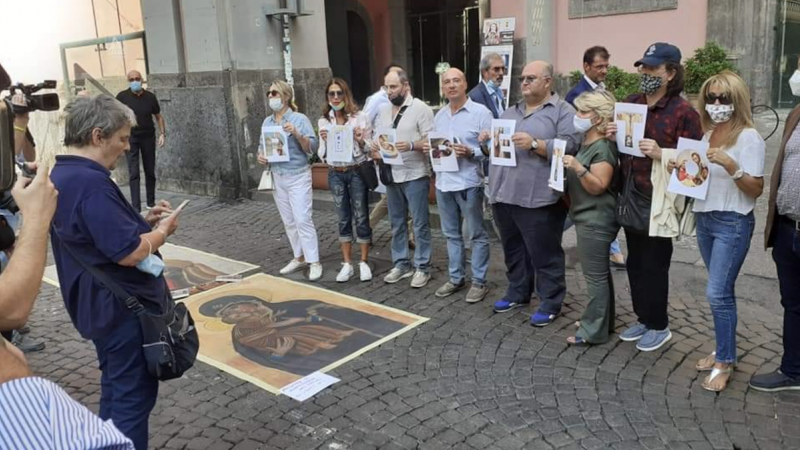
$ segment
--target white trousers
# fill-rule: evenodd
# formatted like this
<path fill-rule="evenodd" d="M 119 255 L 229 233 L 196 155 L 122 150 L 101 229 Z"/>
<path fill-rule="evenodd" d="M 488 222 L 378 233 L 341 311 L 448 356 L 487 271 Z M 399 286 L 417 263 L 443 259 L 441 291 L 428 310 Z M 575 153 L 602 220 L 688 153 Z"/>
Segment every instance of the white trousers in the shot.
<path fill-rule="evenodd" d="M 306 262 L 311 263 L 319 262 L 319 248 L 317 234 L 312 215 L 312 175 L 310 170 L 299 174 L 287 175 L 280 175 L 274 172 L 272 174 L 274 182 L 274 198 L 287 233 L 295 258 L 304 256 Z"/>

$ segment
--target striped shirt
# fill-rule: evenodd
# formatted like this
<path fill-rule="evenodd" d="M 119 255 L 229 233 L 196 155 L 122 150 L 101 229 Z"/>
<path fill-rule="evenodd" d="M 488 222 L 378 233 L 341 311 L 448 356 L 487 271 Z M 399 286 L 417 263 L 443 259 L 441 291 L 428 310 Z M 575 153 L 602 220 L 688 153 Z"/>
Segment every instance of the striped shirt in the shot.
<path fill-rule="evenodd" d="M 104 421 L 73 399 L 62 389 L 54 383 L 38 377 L 27 377 L 6 382 L 0 385 L 0 450 L 38 450 L 42 449 L 65 450 L 93 450 L 97 449 L 120 450 L 134 450 L 133 443 L 116 428 L 111 421 Z"/>

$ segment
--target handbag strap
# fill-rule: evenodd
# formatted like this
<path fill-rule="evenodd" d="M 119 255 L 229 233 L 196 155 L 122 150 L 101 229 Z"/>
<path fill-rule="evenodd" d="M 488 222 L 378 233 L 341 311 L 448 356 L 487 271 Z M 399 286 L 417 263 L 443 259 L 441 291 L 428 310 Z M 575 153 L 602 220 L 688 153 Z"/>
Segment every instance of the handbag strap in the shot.
<path fill-rule="evenodd" d="M 408 109 L 409 105 L 404 105 L 406 106 L 401 107 L 393 122 L 393 124 L 392 128 L 395 129 L 397 128 L 402 117 L 407 109 Z"/>
<path fill-rule="evenodd" d="M 63 248 L 85 269 L 96 279 L 113 293 L 115 297 L 122 301 L 126 308 L 133 312 L 134 314 L 139 315 L 145 312 L 144 306 L 140 303 L 136 297 L 130 294 L 123 288 L 97 267 L 88 263 L 80 257 L 73 250 L 70 245 L 63 240 L 53 226 L 52 228 L 54 233 L 58 236 Z"/>

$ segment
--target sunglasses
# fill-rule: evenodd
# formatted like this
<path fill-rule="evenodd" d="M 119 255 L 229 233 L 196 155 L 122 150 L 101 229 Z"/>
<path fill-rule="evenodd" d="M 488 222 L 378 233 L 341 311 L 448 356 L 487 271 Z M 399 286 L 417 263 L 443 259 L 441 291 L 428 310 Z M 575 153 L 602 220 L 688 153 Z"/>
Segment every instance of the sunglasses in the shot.
<path fill-rule="evenodd" d="M 137 81 L 142 81 L 142 78 L 140 77 L 135 77 L 131 78 L 128 78 L 129 83 L 130 82 Z"/>
<path fill-rule="evenodd" d="M 344 94 L 343 91 L 329 91 L 327 94 L 328 98 L 344 98 Z"/>
<path fill-rule="evenodd" d="M 708 104 L 714 104 L 718 99 L 720 104 L 725 105 L 729 105 L 733 102 L 727 94 L 718 94 L 708 93 L 705 97 L 705 102 Z"/>
<path fill-rule="evenodd" d="M 519 76 L 517 79 L 520 84 L 529 84 L 534 83 L 537 79 L 538 81 L 539 77 L 532 75 L 528 75 L 530 76 Z"/>
<path fill-rule="evenodd" d="M 280 92 L 276 90 L 272 90 L 268 91 L 268 96 L 271 97 L 278 97 L 280 96 Z"/>

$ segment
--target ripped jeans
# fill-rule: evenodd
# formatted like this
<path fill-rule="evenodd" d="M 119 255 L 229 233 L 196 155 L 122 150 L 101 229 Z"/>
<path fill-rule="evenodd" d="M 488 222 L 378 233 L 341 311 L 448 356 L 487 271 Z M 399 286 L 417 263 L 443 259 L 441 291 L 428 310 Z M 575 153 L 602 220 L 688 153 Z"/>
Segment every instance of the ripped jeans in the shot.
<path fill-rule="evenodd" d="M 331 168 L 328 175 L 329 188 L 332 193 L 339 219 L 338 229 L 340 242 L 353 242 L 353 220 L 356 225 L 356 242 L 360 244 L 371 243 L 372 231 L 369 221 L 368 200 L 368 190 L 357 169 L 354 167 L 344 172 L 337 171 Z"/>

